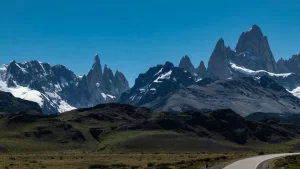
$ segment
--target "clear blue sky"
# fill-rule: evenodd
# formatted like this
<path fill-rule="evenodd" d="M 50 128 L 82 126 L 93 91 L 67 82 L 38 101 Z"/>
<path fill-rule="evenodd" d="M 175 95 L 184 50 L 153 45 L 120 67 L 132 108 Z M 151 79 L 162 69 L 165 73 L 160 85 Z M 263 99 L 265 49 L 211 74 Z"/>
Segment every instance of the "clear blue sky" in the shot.
<path fill-rule="evenodd" d="M 0 0 L 0 63 L 3 64 L 13 60 L 21 62 L 35 59 L 52 64 L 64 64 L 77 74 L 86 74 L 92 66 L 94 54 L 99 53 L 102 64 L 108 64 L 114 71 L 118 69 L 124 73 L 132 86 L 139 73 L 144 72 L 151 66 L 170 61 L 177 65 L 181 57 L 186 54 L 190 56 L 194 65 L 198 66 L 200 60 L 204 60 L 206 64 L 217 41 L 222 36 L 225 40 L 226 45 L 235 48 L 239 35 L 254 24 L 259 25 L 268 37 L 271 48 L 276 58 L 289 58 L 293 54 L 300 53 L 300 16 L 299 9 L 300 3 L 296 0 L 185 0 L 51 0 Z"/>

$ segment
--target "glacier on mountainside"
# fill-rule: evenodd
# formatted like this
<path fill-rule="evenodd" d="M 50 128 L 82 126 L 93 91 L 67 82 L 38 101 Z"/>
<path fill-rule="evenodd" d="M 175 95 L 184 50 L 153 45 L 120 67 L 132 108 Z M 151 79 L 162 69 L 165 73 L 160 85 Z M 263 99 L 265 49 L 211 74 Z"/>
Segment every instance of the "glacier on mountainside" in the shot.
<path fill-rule="evenodd" d="M 285 73 L 279 74 L 268 72 L 264 70 L 259 70 L 255 71 L 250 69 L 248 69 L 244 67 L 238 66 L 234 63 L 230 62 L 230 67 L 234 70 L 243 74 L 248 75 L 258 75 L 260 73 L 265 73 L 271 76 L 282 77 L 286 77 L 291 75 L 293 73 Z"/>

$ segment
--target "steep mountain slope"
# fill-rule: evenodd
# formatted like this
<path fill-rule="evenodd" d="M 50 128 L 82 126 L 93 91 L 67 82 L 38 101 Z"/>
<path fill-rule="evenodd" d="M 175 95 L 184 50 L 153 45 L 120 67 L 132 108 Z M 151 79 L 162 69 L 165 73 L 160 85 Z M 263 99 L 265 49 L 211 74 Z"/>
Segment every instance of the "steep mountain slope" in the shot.
<path fill-rule="evenodd" d="M 171 62 L 167 62 L 163 65 L 159 65 L 155 67 L 150 68 L 146 73 L 142 74 L 136 79 L 135 84 L 128 92 L 123 93 L 119 100 L 121 103 L 125 103 L 139 106 L 140 105 L 146 105 L 150 107 L 154 107 L 162 103 L 159 101 L 163 98 L 168 96 L 169 94 L 178 90 L 193 83 L 195 79 L 189 72 L 181 68 L 175 67 Z"/>
<path fill-rule="evenodd" d="M 47 114 L 60 113 L 80 107 L 89 107 L 100 103 L 115 102 L 121 93 L 129 89 L 128 83 L 125 77 L 121 72 L 117 71 L 115 75 L 106 65 L 103 74 L 99 57 L 100 56 L 96 55 L 94 64 L 87 76 L 77 76 L 69 69 L 62 65 L 57 65 L 51 66 L 51 64 L 39 62 L 34 60 L 29 62 L 19 63 L 13 61 L 7 65 L 3 65 L 0 69 L 0 90 L 3 91 L 10 92 L 16 97 L 37 102 L 42 108 L 44 113 Z"/>
<path fill-rule="evenodd" d="M 298 98 L 300 98 L 299 92 L 300 80 L 300 75 L 295 73 L 285 73 L 277 74 L 265 71 L 266 70 L 261 70 L 255 71 L 242 67 L 240 67 L 233 63 L 230 63 L 230 69 L 233 77 L 234 76 L 240 77 L 242 76 L 246 76 L 254 78 L 259 78 L 263 76 L 267 76 L 275 81 L 282 86 L 288 91 Z"/>
<path fill-rule="evenodd" d="M 266 36 L 264 36 L 261 30 L 257 25 L 253 25 L 248 31 L 242 33 L 239 39 L 235 49 L 236 53 L 236 57 L 232 58 L 234 63 L 238 64 L 236 65 L 241 65 L 247 68 L 254 70 L 265 70 L 271 72 L 277 73 L 278 69 L 273 55 L 271 50 Z"/>
<path fill-rule="evenodd" d="M 208 76 L 207 70 L 205 66 L 203 61 L 202 60 L 197 68 L 195 68 L 190 59 L 189 56 L 185 55 L 180 61 L 179 65 L 177 66 L 180 68 L 187 70 L 190 74 L 196 78 L 201 79 L 199 78 L 203 78 L 207 76 Z"/>
<path fill-rule="evenodd" d="M 240 67 L 244 67 L 253 71 L 262 70 L 273 73 L 279 73 L 278 68 L 271 50 L 266 36 L 264 36 L 261 30 L 257 25 L 253 25 L 248 31 L 242 33 L 239 39 L 234 51 L 227 47 L 226 47 L 223 38 L 219 39 L 213 52 L 210 58 L 208 65 L 208 71 L 214 76 L 224 79 L 232 76 L 230 69 L 230 63 L 233 63 Z"/>
<path fill-rule="evenodd" d="M 41 114 L 42 112 L 42 111 L 38 104 L 34 102 L 29 101 L 20 99 L 15 97 L 10 93 L 6 92 L 1 92 L 0 90 L 0 113 L 9 113 L 28 112 Z"/>
<path fill-rule="evenodd" d="M 212 53 L 208 63 L 208 71 L 212 76 L 220 78 L 227 78 L 231 76 L 231 73 L 229 69 L 228 64 L 230 61 L 230 59 L 233 54 L 230 48 L 225 46 L 224 40 L 222 39 L 223 38 L 219 39 Z"/>
<path fill-rule="evenodd" d="M 191 75 L 196 76 L 197 76 L 196 71 L 194 66 L 191 62 L 190 58 L 186 55 L 187 56 L 182 57 L 182 59 L 181 59 L 178 67 L 181 68 L 182 68 L 188 71 Z"/>
<path fill-rule="evenodd" d="M 148 107 L 158 111 L 183 112 L 193 110 L 199 111 L 205 109 L 211 109 L 230 108 L 244 116 L 256 112 L 289 113 L 300 113 L 300 100 L 287 91 L 286 89 L 267 76 L 263 76 L 255 80 L 251 77 L 236 77 L 227 79 L 223 79 L 215 81 L 206 78 L 202 80 L 198 81 L 194 84 L 189 86 L 184 86 L 181 88 L 173 90 L 166 90 L 169 92 L 164 94 L 164 96 L 147 94 L 151 95 L 151 99 L 143 100 L 143 102 L 129 102 L 130 104 Z"/>
<path fill-rule="evenodd" d="M 290 59 L 286 60 L 281 58 L 277 63 L 278 68 L 280 73 L 285 73 L 292 72 L 298 74 L 300 74 L 300 54 L 296 55 L 293 55 Z"/>
<path fill-rule="evenodd" d="M 201 61 L 199 65 L 196 69 L 197 70 L 195 70 L 197 75 L 199 76 L 197 77 L 203 77 L 201 78 L 208 76 L 207 70 L 205 66 L 203 61 Z"/>

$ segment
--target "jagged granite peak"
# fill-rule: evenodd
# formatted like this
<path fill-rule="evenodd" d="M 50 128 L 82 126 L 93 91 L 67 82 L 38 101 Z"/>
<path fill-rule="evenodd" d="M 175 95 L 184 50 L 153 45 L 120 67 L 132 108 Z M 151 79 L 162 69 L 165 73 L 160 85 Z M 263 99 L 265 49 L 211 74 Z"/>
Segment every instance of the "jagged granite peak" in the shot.
<path fill-rule="evenodd" d="M 263 34 L 259 26 L 255 25 L 253 25 L 248 31 L 244 32 L 241 34 L 235 49 L 236 53 L 237 56 L 233 59 L 236 64 L 247 68 L 253 70 L 265 70 L 269 72 L 272 72 L 277 73 L 278 71 L 277 65 L 269 45 L 267 37 L 263 35 Z"/>
<path fill-rule="evenodd" d="M 121 95 L 120 102 L 125 103 L 136 105 L 142 105 L 149 102 L 153 102 L 150 104 L 161 104 L 154 101 L 158 98 L 164 98 L 169 94 L 193 83 L 194 83 L 194 77 L 186 70 L 182 68 L 176 67 L 171 62 L 167 62 L 163 65 L 161 64 L 150 68 L 147 72 L 140 74 L 136 80 L 134 85 L 129 91 L 125 92 Z"/>
<path fill-rule="evenodd" d="M 129 89 L 128 82 L 123 74 L 119 72 L 114 75 L 111 69 L 105 66 L 103 74 L 102 71 L 99 57 L 97 54 L 94 59 L 94 63 L 88 75 L 78 76 L 64 65 L 56 65 L 52 66 L 48 63 L 44 63 L 34 60 L 28 62 L 18 63 L 14 61 L 0 67 L 0 90 L 12 93 L 14 96 L 22 99 L 34 101 L 40 105 L 44 114 L 54 114 L 60 112 L 60 113 L 71 110 L 76 108 L 89 107 L 102 103 L 115 102 L 117 98 L 121 95 L 121 93 Z"/>
<path fill-rule="evenodd" d="M 94 63 L 92 67 L 92 69 L 96 69 L 100 67 L 101 67 L 100 59 L 98 54 L 96 54 L 94 58 Z"/>
<path fill-rule="evenodd" d="M 91 70 L 89 72 L 87 76 L 87 87 L 90 95 L 90 99 L 93 105 L 101 103 L 103 100 L 101 96 L 101 92 L 102 94 L 105 89 L 105 86 L 103 80 L 102 68 L 100 62 L 100 60 L 98 54 L 97 54 L 94 59 L 94 63 Z"/>
<path fill-rule="evenodd" d="M 223 78 L 227 78 L 231 75 L 228 67 L 229 61 L 228 54 L 229 54 L 231 49 L 227 47 L 225 47 L 224 39 L 222 38 L 220 38 L 217 43 L 212 53 L 208 63 L 208 70 L 212 75 L 213 76 L 223 79 Z"/>
<path fill-rule="evenodd" d="M 100 61 L 98 54 L 96 54 L 94 60 L 94 64 L 93 62 L 92 68 L 89 72 L 87 76 L 88 80 L 95 82 L 99 82 L 99 84 L 102 80 L 102 75 L 103 77 L 102 70 L 102 69 Z"/>
<path fill-rule="evenodd" d="M 111 69 L 107 67 L 107 66 L 105 63 L 103 74 L 103 81 L 105 88 L 105 92 L 111 94 L 115 94 L 114 83 L 114 75 Z"/>
<path fill-rule="evenodd" d="M 300 74 L 300 54 L 295 54 L 297 55 L 294 55 L 290 58 L 287 60 L 281 58 L 277 63 L 278 69 L 279 67 L 279 72 L 282 73 L 292 72 L 298 74 Z"/>
<path fill-rule="evenodd" d="M 288 73 L 292 71 L 289 69 L 288 61 L 283 59 L 284 58 L 280 58 L 277 63 L 277 65 L 279 73 Z"/>
<path fill-rule="evenodd" d="M 117 97 L 118 97 L 124 92 L 128 90 L 129 90 L 129 84 L 126 78 L 123 73 L 117 70 L 115 73 L 115 77 L 114 75 L 115 78 L 113 82 L 114 82 L 115 92 Z"/>
<path fill-rule="evenodd" d="M 291 113 L 299 113 L 300 109 L 300 100 L 295 97 L 281 86 L 271 79 L 267 77 L 262 77 L 259 79 L 254 79 L 251 77 L 234 77 L 229 79 L 209 80 L 203 84 L 198 83 L 202 81 L 200 81 L 195 84 L 190 85 L 184 88 L 170 92 L 166 97 L 158 97 L 150 99 L 139 106 L 147 107 L 159 111 L 165 111 L 177 113 L 189 111 L 198 111 L 208 109 L 230 108 L 244 116 L 256 112 Z"/>
<path fill-rule="evenodd" d="M 293 55 L 291 59 L 289 59 L 289 62 L 288 66 L 291 71 L 298 74 L 300 73 L 300 54 L 296 54 L 298 55 Z"/>
<path fill-rule="evenodd" d="M 206 73 L 207 70 L 205 66 L 203 61 L 201 60 L 200 64 L 199 65 L 196 69 L 197 70 L 195 70 L 198 76 L 203 78 L 204 77 L 206 76 L 207 72 Z"/>
<path fill-rule="evenodd" d="M 19 84 L 21 84 L 28 85 L 32 80 L 33 79 L 44 79 L 47 75 L 51 74 L 51 66 L 46 63 L 44 64 L 35 60 L 32 60 L 32 61 L 20 63 L 18 63 L 15 61 L 10 62 L 7 66 L 6 68 L 5 79 L 9 79 L 11 78 Z"/>
<path fill-rule="evenodd" d="M 193 75 L 195 74 L 195 68 L 190 59 L 189 56 L 185 55 L 185 57 L 184 55 L 180 61 L 179 66 L 179 67 L 184 69 L 188 71 Z"/>
<path fill-rule="evenodd" d="M 172 69 L 174 66 L 174 64 L 168 61 L 166 62 L 165 63 L 163 66 L 165 69 Z"/>
<path fill-rule="evenodd" d="M 76 85 L 78 82 L 78 80 L 74 73 L 62 65 L 51 66 L 47 63 L 44 63 L 34 60 L 28 62 L 18 63 L 14 61 L 8 64 L 5 69 L 2 68 L 2 74 L 0 86 L 2 91 L 10 92 L 16 97 L 36 102 L 40 105 L 42 109 L 44 114 L 51 114 L 65 111 L 74 108 L 70 105 L 72 105 L 79 102 L 75 99 L 81 92 L 76 90 Z M 68 103 L 64 101 L 68 99 Z"/>

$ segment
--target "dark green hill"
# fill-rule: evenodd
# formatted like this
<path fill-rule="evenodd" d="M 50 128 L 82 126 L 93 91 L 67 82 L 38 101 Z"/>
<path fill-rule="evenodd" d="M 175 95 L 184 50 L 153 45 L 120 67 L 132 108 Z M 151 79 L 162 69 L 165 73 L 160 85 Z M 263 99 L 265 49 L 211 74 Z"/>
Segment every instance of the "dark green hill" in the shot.
<path fill-rule="evenodd" d="M 55 116 L 47 116 L 38 114 L 24 113 L 11 114 L 0 119 L 0 145 L 10 152 L 20 152 L 24 151 L 28 152 L 43 151 L 80 151 L 109 152 L 222 152 L 252 150 L 257 150 L 256 145 L 263 145 L 267 143 L 277 144 L 298 138 L 300 133 L 300 127 L 295 125 L 282 124 L 275 122 L 271 123 L 267 122 L 249 121 L 245 119 L 230 109 L 225 109 L 203 113 L 197 112 L 189 112 L 180 114 L 176 114 L 161 112 L 153 112 L 149 109 L 145 108 L 139 108 L 124 104 L 103 104 L 90 108 L 78 109 Z"/>
<path fill-rule="evenodd" d="M 3 113 L 12 113 L 23 112 L 42 113 L 42 111 L 40 107 L 37 103 L 30 101 L 24 100 L 14 97 L 11 93 L 5 92 L 0 91 L 0 112 Z"/>

